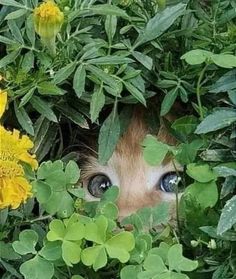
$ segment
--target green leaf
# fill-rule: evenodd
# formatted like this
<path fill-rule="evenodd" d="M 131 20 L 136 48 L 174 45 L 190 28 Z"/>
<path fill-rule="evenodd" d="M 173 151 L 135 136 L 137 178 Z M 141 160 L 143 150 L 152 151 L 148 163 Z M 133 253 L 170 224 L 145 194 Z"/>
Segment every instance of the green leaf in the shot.
<path fill-rule="evenodd" d="M 124 231 L 114 236 L 107 241 L 105 245 L 109 257 L 118 259 L 121 263 L 124 263 L 128 261 L 130 257 L 130 255 L 131 254 L 127 253 L 133 250 L 135 246 L 135 242 L 133 234 L 130 232 Z"/>
<path fill-rule="evenodd" d="M 47 203 L 50 198 L 51 198 L 52 192 L 51 187 L 46 183 L 42 181 L 35 181 L 33 182 L 32 183 L 33 189 L 35 193 L 35 195 L 38 201 L 43 204 L 43 203 Z"/>
<path fill-rule="evenodd" d="M 25 262 L 20 266 L 20 270 L 21 274 L 23 274 L 25 279 L 39 279 L 43 278 L 46 279 L 50 279 L 53 277 L 54 273 L 54 267 L 52 263 L 48 261 L 37 255 L 34 258 Z"/>
<path fill-rule="evenodd" d="M 221 129 L 229 126 L 235 122 L 236 122 L 236 110 L 232 110 L 219 110 L 214 112 L 206 117 L 198 126 L 195 132 L 197 134 L 204 134 Z"/>
<path fill-rule="evenodd" d="M 101 4 L 99 5 L 93 5 L 88 9 L 91 11 L 95 14 L 104 15 L 110 15 L 122 17 L 128 19 L 129 17 L 126 12 L 122 9 L 121 9 L 114 5 L 108 4 Z"/>
<path fill-rule="evenodd" d="M 7 55 L 6 55 L 1 59 L 0 60 L 0 68 L 2 68 L 6 66 L 16 60 L 16 59 L 20 53 L 20 50 L 16 50 L 11 52 Z"/>
<path fill-rule="evenodd" d="M 111 202 L 115 203 L 117 200 L 119 196 L 120 190 L 119 192 L 119 187 L 115 186 L 111 186 L 113 187 L 109 187 L 108 190 L 107 189 L 101 198 L 101 201 Z"/>
<path fill-rule="evenodd" d="M 161 116 L 165 115 L 169 112 L 175 101 L 178 96 L 178 87 L 176 87 L 174 88 L 167 93 L 164 98 L 161 105 L 161 110 L 160 114 Z"/>
<path fill-rule="evenodd" d="M 26 9 L 19 9 L 17 10 L 12 12 L 8 14 L 5 18 L 5 20 L 11 20 L 16 19 L 24 15 L 28 12 Z"/>
<path fill-rule="evenodd" d="M 107 265 L 107 257 L 105 249 L 102 245 L 98 245 L 96 246 L 90 247 L 83 250 L 81 254 L 81 261 L 82 261 L 84 265 L 89 266 L 93 265 L 94 270 L 96 271 L 101 268 Z"/>
<path fill-rule="evenodd" d="M 63 162 L 61 160 L 57 160 L 53 162 L 51 161 L 47 161 L 42 163 L 39 168 L 37 172 L 37 175 L 38 179 L 45 179 L 51 176 L 55 173 L 56 173 L 60 170 L 61 172 L 63 169 Z"/>
<path fill-rule="evenodd" d="M 92 96 L 90 105 L 90 109 L 91 121 L 94 122 L 95 122 L 98 117 L 100 112 L 105 104 L 105 96 L 103 92 L 102 88 L 100 89 L 95 91 Z"/>
<path fill-rule="evenodd" d="M 115 64 L 113 65 L 120 64 L 126 64 L 134 62 L 135 61 L 129 58 L 115 55 L 110 55 L 112 56 L 107 56 L 95 58 L 91 59 L 85 62 L 89 64 L 100 65 Z"/>
<path fill-rule="evenodd" d="M 96 67 L 92 65 L 87 65 L 86 68 L 88 70 L 95 75 L 95 76 L 106 84 L 110 86 L 114 91 L 115 92 L 117 92 L 116 86 L 117 82 L 118 81 L 109 75 L 111 74 L 106 73 L 102 70 L 97 67 Z"/>
<path fill-rule="evenodd" d="M 155 137 L 151 135 L 147 135 L 142 144 L 143 148 L 143 153 L 145 161 L 152 166 L 159 165 L 161 164 L 168 152 L 170 148 L 169 147 L 169 146 L 157 140 L 156 137 Z"/>
<path fill-rule="evenodd" d="M 124 84 L 128 91 L 141 103 L 145 106 L 146 106 L 146 101 L 144 97 L 142 92 L 137 88 L 129 82 L 125 81 L 127 82 L 124 82 Z"/>
<path fill-rule="evenodd" d="M 49 120 L 54 122 L 58 122 L 57 119 L 57 118 L 50 106 L 47 102 L 36 96 L 33 96 L 30 101 L 30 102 L 34 109 L 44 116 Z"/>
<path fill-rule="evenodd" d="M 151 71 L 153 66 L 153 59 L 147 55 L 143 53 L 135 51 L 133 51 L 132 54 L 138 62 L 139 62 L 145 67 L 149 70 Z"/>
<path fill-rule="evenodd" d="M 197 65 L 201 64 L 206 61 L 208 60 L 208 62 L 211 58 L 213 54 L 212 52 L 207 51 L 199 49 L 195 49 L 197 50 L 192 50 L 184 54 L 181 58 L 182 59 L 184 59 L 188 64 L 193 65 Z"/>
<path fill-rule="evenodd" d="M 80 261 L 80 257 L 81 251 L 80 244 L 78 244 L 74 242 L 64 240 L 62 244 L 62 257 L 66 264 L 66 265 L 71 266 L 72 266 Z"/>
<path fill-rule="evenodd" d="M 219 222 L 217 228 L 217 234 L 220 235 L 232 228 L 233 224 L 234 226 L 236 222 L 236 195 L 226 202 L 226 204 L 222 211 Z"/>
<path fill-rule="evenodd" d="M 23 5 L 14 0 L 0 0 L 0 4 L 8 6 L 11 6 L 25 9 L 26 7 Z"/>
<path fill-rule="evenodd" d="M 78 181 L 80 177 L 80 170 L 78 166 L 75 161 L 70 160 L 66 166 L 65 171 L 66 180 L 68 184 L 76 184 Z"/>
<path fill-rule="evenodd" d="M 21 107 L 20 109 L 19 104 L 16 100 L 14 103 L 14 108 L 17 119 L 20 124 L 25 131 L 29 134 L 33 136 L 34 135 L 34 131 L 33 124 L 30 118 L 27 113 L 23 107 Z"/>
<path fill-rule="evenodd" d="M 99 244 L 104 244 L 106 239 L 106 233 L 108 226 L 108 222 L 107 218 L 102 215 L 101 215 L 94 221 L 96 222 L 91 222 L 85 225 L 85 239 L 92 241 Z"/>
<path fill-rule="evenodd" d="M 79 222 L 75 222 L 67 226 L 66 235 L 65 233 L 64 240 L 75 241 L 81 240 L 81 239 L 85 237 L 85 228 L 83 224 Z"/>
<path fill-rule="evenodd" d="M 54 84 L 51 82 L 46 81 L 39 83 L 37 86 L 39 94 L 44 95 L 63 95 L 65 92 Z"/>
<path fill-rule="evenodd" d="M 195 131 L 196 128 L 198 123 L 198 119 L 195 116 L 191 115 L 189 116 L 184 116 L 176 120 L 175 121 L 171 126 L 171 128 L 175 129 L 177 132 L 182 134 L 186 136 L 190 135 L 191 134 Z"/>
<path fill-rule="evenodd" d="M 22 97 L 18 107 L 20 108 L 27 104 L 29 102 L 33 95 L 35 90 L 36 90 L 36 87 L 32 87 L 34 88 L 29 89 L 28 93 L 27 93 Z"/>
<path fill-rule="evenodd" d="M 170 248 L 168 252 L 168 260 L 169 268 L 171 271 L 174 270 L 178 272 L 183 271 L 187 271 L 189 272 L 194 270 L 198 267 L 198 263 L 197 261 L 193 261 L 189 259 L 188 259 L 183 256 L 182 245 L 178 244 L 176 244 L 171 247 Z"/>
<path fill-rule="evenodd" d="M 25 230 L 21 232 L 19 236 L 19 241 L 15 241 L 12 245 L 15 251 L 20 254 L 23 255 L 25 255 L 29 253 L 33 254 L 37 254 L 36 253 L 35 247 L 38 241 L 38 236 L 36 232 L 32 230 Z"/>
<path fill-rule="evenodd" d="M 212 182 L 204 183 L 196 182 L 187 187 L 184 193 L 185 198 L 186 197 L 189 195 L 198 202 L 201 207 L 201 208 L 205 209 L 206 208 L 215 206 L 218 200 L 218 191 L 216 183 L 214 181 L 210 181 Z"/>
<path fill-rule="evenodd" d="M 214 172 L 218 175 L 217 176 L 221 177 L 225 177 L 234 176 L 236 177 L 236 170 L 225 166 L 218 166 L 213 168 Z"/>
<path fill-rule="evenodd" d="M 189 143 L 184 143 L 179 145 L 178 147 L 178 151 L 175 157 L 178 162 L 182 165 L 187 165 L 193 162 L 194 162 L 195 158 L 196 158 L 197 154 L 204 143 L 203 140 L 199 139 L 196 139 Z"/>
<path fill-rule="evenodd" d="M 186 8 L 186 4 L 178 3 L 180 4 L 178 4 L 174 6 L 168 7 L 162 11 L 157 13 L 153 18 L 149 20 L 145 28 L 139 35 L 135 44 L 135 46 L 137 46 L 143 44 L 147 42 L 155 39 L 164 33 L 185 10 Z"/>
<path fill-rule="evenodd" d="M 50 123 L 47 119 L 42 116 L 36 121 L 35 125 L 35 129 L 34 146 L 31 152 L 36 153 L 36 154 L 38 161 L 41 161 L 44 157 L 49 151 L 53 144 L 55 144 L 55 139 L 58 132 L 58 127 L 55 123 Z"/>
<path fill-rule="evenodd" d="M 54 83 L 56 84 L 60 83 L 64 81 L 74 72 L 76 65 L 76 63 L 74 62 L 72 62 L 70 63 L 64 67 L 57 71 L 54 77 Z"/>
<path fill-rule="evenodd" d="M 81 64 L 76 70 L 73 79 L 73 89 L 74 89 L 76 94 L 79 99 L 83 93 L 85 89 L 86 73 L 85 68 L 83 64 Z"/>
<path fill-rule="evenodd" d="M 24 41 L 20 30 L 15 20 L 8 20 L 8 25 L 11 32 L 13 36 L 20 44 L 24 44 Z"/>
<path fill-rule="evenodd" d="M 50 241 L 63 240 L 65 236 L 66 232 L 65 226 L 63 222 L 62 221 L 58 219 L 54 219 L 54 220 L 50 222 L 49 227 L 50 231 L 47 234 L 47 239 Z"/>
<path fill-rule="evenodd" d="M 116 220 L 118 218 L 118 214 L 119 212 L 118 208 L 115 203 L 109 202 L 104 203 L 106 204 L 99 203 L 102 205 L 99 208 L 100 213 L 109 219 Z"/>
<path fill-rule="evenodd" d="M 28 51 L 30 52 L 27 52 L 24 56 L 21 66 L 24 72 L 28 73 L 33 67 L 34 69 L 34 57 L 35 59 L 33 51 Z"/>
<path fill-rule="evenodd" d="M 120 136 L 120 123 L 119 118 L 116 112 L 114 111 L 113 110 L 104 122 L 100 130 L 98 142 L 99 146 L 98 148 L 99 156 L 99 162 L 102 164 L 106 164 L 112 155 Z"/>
<path fill-rule="evenodd" d="M 117 24 L 117 17 L 113 15 L 109 15 L 106 17 L 105 24 L 105 28 L 106 32 L 109 42 L 112 42 L 112 40 L 116 32 Z"/>
<path fill-rule="evenodd" d="M 7 37 L 1 36 L 0 34 L 0 42 L 1 42 L 5 44 L 13 45 L 17 43 L 17 42 Z"/>
<path fill-rule="evenodd" d="M 131 265 L 127 265 L 125 266 L 121 269 L 120 276 L 121 279 L 137 279 L 137 276 L 140 271 L 141 271 L 141 268 L 139 266 Z"/>
<path fill-rule="evenodd" d="M 66 103 L 64 101 L 64 103 L 56 105 L 57 109 L 66 117 L 76 124 L 80 126 L 82 126 L 86 124 L 87 123 L 84 116 L 78 111 L 70 106 Z"/>
<path fill-rule="evenodd" d="M 29 15 L 26 21 L 26 33 L 28 38 L 32 45 L 33 47 L 35 43 L 35 34 L 34 23 L 33 14 L 32 14 L 30 15 Z"/>
<path fill-rule="evenodd" d="M 222 67 L 223 68 L 232 68 L 236 67 L 236 56 L 228 54 L 213 54 L 211 58 L 214 63 L 218 66 Z"/>
<path fill-rule="evenodd" d="M 149 254 L 147 258 L 145 260 L 143 266 L 146 269 L 144 270 L 153 271 L 157 274 L 160 274 L 166 272 L 167 270 L 167 268 L 164 263 L 162 259 L 159 255 L 151 254 Z"/>
<path fill-rule="evenodd" d="M 46 260 L 51 261 L 55 261 L 61 259 L 62 255 L 61 241 L 55 241 L 53 242 L 46 242 L 46 243 L 43 247 L 39 252 L 39 255 L 46 259 Z"/>
<path fill-rule="evenodd" d="M 216 179 L 216 175 L 213 170 L 212 170 L 208 164 L 204 164 L 198 165 L 196 163 L 192 163 L 187 166 L 187 171 L 186 171 L 188 175 L 199 182 L 204 183 L 209 182 Z"/>
<path fill-rule="evenodd" d="M 17 260 L 21 259 L 21 256 L 13 250 L 12 244 L 3 242 L 4 241 L 0 241 L 0 257 L 1 259 L 12 260 Z"/>

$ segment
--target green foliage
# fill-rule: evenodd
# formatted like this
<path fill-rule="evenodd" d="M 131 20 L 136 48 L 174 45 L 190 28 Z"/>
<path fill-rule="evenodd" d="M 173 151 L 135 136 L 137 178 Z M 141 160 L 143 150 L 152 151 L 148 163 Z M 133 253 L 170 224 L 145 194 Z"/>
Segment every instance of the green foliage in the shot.
<path fill-rule="evenodd" d="M 55 1 L 64 13 L 65 21 L 56 39 L 56 56 L 52 57 L 35 32 L 33 22 L 33 9 L 43 1 L 31 0 L 0 0 L 0 87 L 8 92 L 9 107 L 1 120 L 8 129 L 16 128 L 30 135 L 34 143 L 33 151 L 41 165 L 35 173 L 26 168 L 27 177 L 33 187 L 33 197 L 16 210 L 8 209 L 0 210 L 0 273 L 3 279 L 17 278 L 22 279 L 106 279 L 110 278 L 165 279 L 226 279 L 235 277 L 236 205 L 235 193 L 236 185 L 235 147 L 236 99 L 236 61 L 235 50 L 236 28 L 235 1 L 151 0 L 74 1 L 70 0 Z M 149 135 L 140 143 L 146 162 L 154 167 L 170 159 L 177 165 L 184 165 L 182 179 L 178 186 L 184 189 L 180 201 L 176 203 L 176 221 L 172 223 L 174 204 L 161 203 L 151 208 L 143 208 L 122 220 L 118 220 L 119 212 L 116 202 L 119 195 L 119 188 L 113 187 L 106 191 L 100 201 L 86 202 L 84 190 L 79 185 L 80 171 L 75 161 L 78 157 L 77 146 L 81 146 L 79 130 L 100 127 L 98 139 L 98 157 L 101 164 L 106 164 L 113 152 L 120 137 L 124 134 L 131 117 L 132 104 L 147 107 L 147 122 L 151 123 L 150 132 L 156 133 L 158 127 L 172 135 L 178 143 L 170 145 Z"/>

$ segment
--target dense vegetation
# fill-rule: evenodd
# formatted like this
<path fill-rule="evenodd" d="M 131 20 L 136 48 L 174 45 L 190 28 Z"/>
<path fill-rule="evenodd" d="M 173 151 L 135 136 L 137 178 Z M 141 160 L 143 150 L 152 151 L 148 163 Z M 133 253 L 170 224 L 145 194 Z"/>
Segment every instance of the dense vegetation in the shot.
<path fill-rule="evenodd" d="M 178 279 L 231 279 L 236 278 L 236 199 L 234 195 L 236 184 L 236 129 L 236 43 L 236 0 L 189 0 L 184 1 L 174 0 L 55 0 L 63 15 L 59 16 L 51 40 L 45 39 L 40 28 L 34 25 L 34 9 L 42 2 L 37 0 L 0 0 L 0 78 L 1 92 L 8 92 L 8 105 L 0 121 L 6 130 L 18 129 L 23 134 L 28 134 L 34 144 L 33 150 L 40 165 L 34 172 L 24 159 L 24 174 L 32 185 L 33 197 L 16 209 L 7 207 L 0 209 L 0 278 L 5 279 L 17 278 L 36 279 L 65 278 Z M 159 165 L 168 153 L 185 167 L 183 185 L 185 190 L 177 207 L 178 222 L 176 226 L 171 225 L 168 204 L 163 203 L 153 208 L 145 208 L 118 223 L 116 202 L 119 192 L 118 187 L 111 187 L 104 195 L 100 202 L 85 202 L 83 189 L 79 187 L 80 172 L 76 162 L 81 145 L 81 140 L 100 128 L 98 139 L 98 155 L 100 163 L 105 164 L 110 157 L 120 137 L 127 127 L 133 105 L 140 103 L 148 108 L 147 120 L 155 133 L 158 129 L 161 121 L 178 141 L 178 146 L 169 146 L 148 135 L 143 144 L 144 159 L 152 165 Z M 167 113 L 175 110 L 176 105 L 184 108 L 179 118 L 172 123 L 164 118 Z M 4 155 L 1 149 L 0 166 L 0 179 L 4 181 Z M 3 182 L 0 181 L 0 208 L 2 196 Z M 0 130 L 1 140 L 6 136 Z"/>

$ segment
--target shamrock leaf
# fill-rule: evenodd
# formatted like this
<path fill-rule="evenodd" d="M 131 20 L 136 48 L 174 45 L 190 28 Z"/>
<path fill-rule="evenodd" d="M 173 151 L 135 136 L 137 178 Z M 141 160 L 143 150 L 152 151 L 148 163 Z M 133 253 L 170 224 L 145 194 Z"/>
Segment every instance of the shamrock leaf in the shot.
<path fill-rule="evenodd" d="M 84 264 L 88 266 L 93 266 L 94 270 L 96 271 L 101 268 L 105 266 L 107 263 L 107 255 L 105 249 L 103 245 L 99 245 L 91 247 L 90 247 L 83 250 L 81 255 L 81 259 Z"/>
<path fill-rule="evenodd" d="M 106 233 L 108 226 L 108 222 L 107 218 L 102 215 L 101 215 L 94 221 L 96 222 L 93 222 L 86 224 L 85 229 L 85 238 L 90 241 L 97 242 L 95 243 L 101 244 L 105 243 L 106 237 Z"/>
<path fill-rule="evenodd" d="M 65 175 L 67 184 L 76 184 L 78 181 L 80 177 L 80 171 L 77 164 L 73 161 L 71 160 L 66 166 L 65 171 Z"/>
<path fill-rule="evenodd" d="M 21 232 L 19 236 L 19 241 L 15 241 L 12 245 L 15 251 L 19 254 L 24 255 L 29 253 L 34 254 L 36 254 L 37 253 L 35 249 L 35 247 L 38 241 L 38 236 L 36 232 L 32 230 L 25 230 Z"/>
<path fill-rule="evenodd" d="M 50 223 L 49 228 L 50 230 L 47 235 L 47 239 L 50 241 L 56 241 L 58 240 L 62 242 L 61 245 L 62 257 L 65 262 L 68 266 L 72 266 L 80 261 L 81 247 L 80 249 L 81 240 L 84 238 L 85 234 L 85 229 L 84 225 L 76 215 L 72 215 L 70 219 L 65 221 L 64 223 L 60 220 L 54 220 Z"/>
<path fill-rule="evenodd" d="M 186 171 L 188 175 L 199 182 L 204 183 L 206 183 L 216 179 L 216 175 L 213 170 L 211 170 L 209 165 L 208 164 L 198 165 L 194 163 L 187 165 L 187 171 Z"/>
<path fill-rule="evenodd" d="M 36 255 L 33 259 L 30 259 L 30 260 L 23 263 L 20 267 L 20 271 L 23 275 L 25 279 L 42 279 L 40 278 L 46 279 L 50 279 L 53 277 L 54 273 L 54 268 L 53 264 L 39 256 L 40 255 Z"/>
<path fill-rule="evenodd" d="M 48 241 L 39 252 L 39 255 L 46 259 L 46 260 L 51 261 L 55 261 L 61 258 L 62 254 L 62 250 L 60 241 L 56 241 L 50 242 Z"/>
<path fill-rule="evenodd" d="M 124 263 L 128 261 L 130 257 L 130 255 L 128 252 L 134 249 L 135 243 L 134 238 L 132 233 L 128 232 L 122 232 L 114 236 L 107 241 L 105 245 L 108 254 L 111 258 L 115 258 L 117 259 L 121 262 Z"/>
<path fill-rule="evenodd" d="M 63 240 L 64 237 L 66 232 L 65 227 L 65 226 L 61 220 L 55 219 L 49 224 L 49 228 L 50 230 L 47 235 L 47 239 L 50 241 Z"/>
<path fill-rule="evenodd" d="M 174 270 L 178 272 L 183 271 L 191 271 L 195 270 L 198 266 L 198 262 L 196 261 L 190 260 L 186 258 L 182 255 L 182 245 L 178 244 L 175 244 L 169 249 L 168 254 L 168 260 L 169 268 L 171 271 Z"/>
<path fill-rule="evenodd" d="M 64 240 L 62 244 L 62 257 L 65 262 L 68 266 L 72 266 L 80 261 L 81 248 L 80 247 L 81 242 L 79 242 L 77 243 L 65 240 Z"/>
<path fill-rule="evenodd" d="M 90 240 L 88 241 L 93 241 L 95 245 L 93 247 L 89 247 L 83 250 L 81 255 L 81 259 L 84 264 L 88 266 L 92 266 L 96 270 L 105 266 L 107 262 L 107 253 L 110 258 L 117 258 L 120 262 L 124 263 L 128 261 L 130 257 L 129 251 L 133 250 L 135 243 L 134 238 L 132 233 L 128 232 L 122 232 L 108 239 L 107 238 L 108 224 L 108 220 L 105 216 L 101 215 L 93 222 L 87 223 L 85 226 L 85 239 Z"/>

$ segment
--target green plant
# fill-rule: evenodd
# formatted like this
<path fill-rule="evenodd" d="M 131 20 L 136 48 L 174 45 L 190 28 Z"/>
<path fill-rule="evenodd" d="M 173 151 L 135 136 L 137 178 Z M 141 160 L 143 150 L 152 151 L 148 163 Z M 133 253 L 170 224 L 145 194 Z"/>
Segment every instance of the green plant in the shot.
<path fill-rule="evenodd" d="M 24 171 L 33 187 L 34 196 L 16 210 L 6 208 L 0 211 L 0 273 L 3 279 L 19 278 L 32 279 L 36 278 L 77 279 L 135 278 L 208 279 L 235 279 L 236 259 L 235 205 L 236 170 L 235 159 L 236 85 L 235 70 L 236 6 L 233 0 L 216 1 L 172 0 L 163 1 L 77 0 L 61 0 L 55 1 L 64 16 L 64 22 L 55 38 L 56 56 L 45 45 L 35 31 L 33 23 L 33 10 L 42 2 L 35 0 L 0 0 L 0 85 L 8 95 L 8 109 L 0 120 L 7 129 L 16 128 L 30 135 L 34 143 L 33 153 L 37 154 L 40 167 L 34 172 L 24 165 Z M 183 191 L 181 200 L 176 203 L 177 223 L 174 227 L 170 221 L 170 204 L 162 203 L 152 208 L 144 208 L 119 222 L 116 201 L 120 192 L 116 186 L 106 192 L 100 201 L 86 202 L 84 190 L 79 187 L 80 171 L 76 163 L 77 155 L 72 149 L 78 146 L 78 127 L 87 129 L 100 126 L 98 141 L 98 156 L 101 163 L 105 164 L 112 154 L 119 139 L 128 125 L 132 105 L 139 103 L 148 108 L 147 120 L 155 133 L 160 121 L 178 142 L 175 146 L 166 145 L 149 134 L 142 144 L 145 160 L 151 165 L 160 164 L 166 156 L 171 156 L 172 160 L 186 166 L 182 180 L 175 191 Z M 164 117 L 169 113 L 176 112 L 176 103 L 181 103 L 188 109 L 172 122 Z"/>

